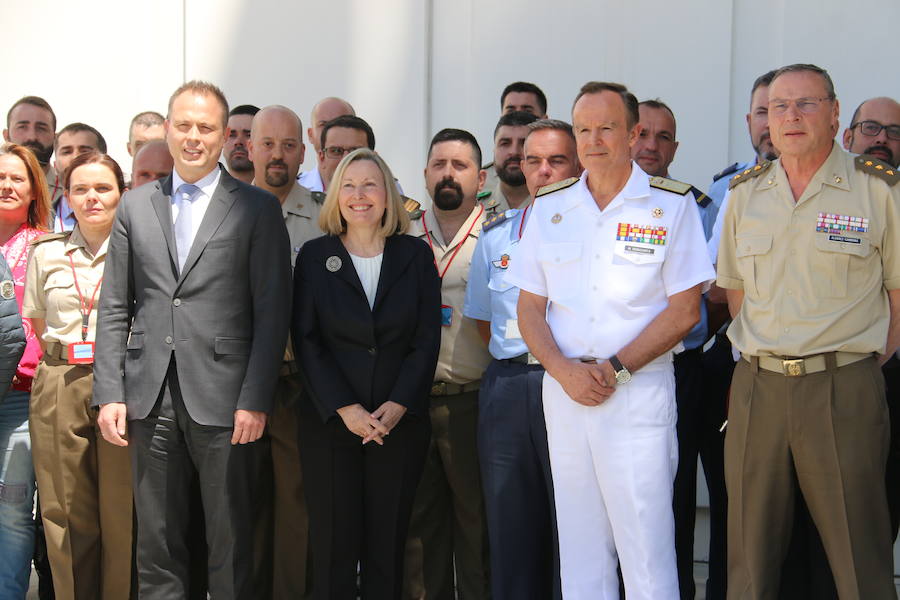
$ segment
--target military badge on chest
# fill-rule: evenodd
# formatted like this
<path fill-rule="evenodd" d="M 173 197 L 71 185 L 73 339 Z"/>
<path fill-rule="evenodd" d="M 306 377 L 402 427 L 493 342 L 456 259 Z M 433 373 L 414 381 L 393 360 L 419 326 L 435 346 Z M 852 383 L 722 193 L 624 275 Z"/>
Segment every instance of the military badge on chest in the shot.
<path fill-rule="evenodd" d="M 503 254 L 499 260 L 493 260 L 492 263 L 494 267 L 501 269 L 507 269 L 509 265 L 510 259 L 509 254 Z"/>
<path fill-rule="evenodd" d="M 659 262 L 665 254 L 665 249 L 668 238 L 668 232 L 667 227 L 658 225 L 642 225 L 626 223 L 619 223 L 617 228 L 615 253 L 635 263 L 652 262 Z"/>

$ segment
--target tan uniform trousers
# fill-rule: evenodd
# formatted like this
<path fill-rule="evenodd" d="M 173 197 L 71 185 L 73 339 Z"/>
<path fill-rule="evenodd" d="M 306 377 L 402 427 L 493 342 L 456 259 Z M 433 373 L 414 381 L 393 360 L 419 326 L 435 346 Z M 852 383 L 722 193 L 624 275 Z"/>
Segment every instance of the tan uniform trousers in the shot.
<path fill-rule="evenodd" d="M 792 377 L 759 368 L 757 361 L 740 360 L 733 377 L 725 443 L 725 473 L 728 497 L 728 600 L 778 599 L 781 567 L 789 545 L 797 489 L 803 496 L 822 539 L 841 600 L 878 600 L 895 598 L 891 541 L 884 480 L 889 437 L 889 423 L 883 376 L 873 357 L 838 368 L 832 353 L 826 355 L 827 371 Z"/>
<path fill-rule="evenodd" d="M 309 526 L 298 448 L 297 404 L 301 391 L 299 376 L 293 374 L 283 375 L 279 378 L 273 411 L 268 423 L 268 430 L 270 441 L 273 478 L 271 527 L 271 568 L 268 572 L 272 582 L 272 600 L 294 600 L 304 596 L 307 586 L 307 569 Z"/>
<path fill-rule="evenodd" d="M 454 598 L 454 563 L 456 568 L 456 585 L 459 600 L 477 600 L 490 598 L 489 562 L 487 532 L 477 448 L 478 390 L 455 395 L 430 397 L 430 415 L 432 426 L 432 437 L 427 453 L 424 471 L 418 487 L 409 529 L 405 558 L 403 599 L 450 600 Z"/>
<path fill-rule="evenodd" d="M 93 378 L 91 366 L 71 365 L 46 353 L 35 374 L 31 398 L 29 424 L 32 443 L 33 458 L 55 594 L 58 600 L 128 600 L 131 591 L 133 506 L 131 469 L 128 448 L 115 446 L 103 440 L 96 423 L 96 412 L 90 408 Z"/>

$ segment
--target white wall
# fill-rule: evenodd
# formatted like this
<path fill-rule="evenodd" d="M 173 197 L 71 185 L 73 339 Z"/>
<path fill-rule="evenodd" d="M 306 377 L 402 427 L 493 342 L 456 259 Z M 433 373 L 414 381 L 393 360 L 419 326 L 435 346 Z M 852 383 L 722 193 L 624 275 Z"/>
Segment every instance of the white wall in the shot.
<path fill-rule="evenodd" d="M 112 155 L 131 170 L 125 149 L 128 122 L 138 111 L 153 109 L 164 113 L 168 94 L 185 79 L 205 78 L 221 85 L 233 105 L 282 103 L 296 110 L 307 123 L 313 102 L 329 94 L 347 98 L 374 127 L 379 148 L 410 195 L 425 200 L 421 175 L 428 138 L 440 128 L 450 126 L 471 129 L 482 143 L 486 162 L 491 156 L 491 134 L 499 112 L 499 94 L 506 83 L 519 79 L 536 82 L 549 96 L 551 116 L 569 120 L 571 101 L 581 84 L 590 79 L 624 81 L 641 99 L 659 97 L 675 110 L 681 144 L 672 173 L 705 188 L 711 175 L 726 165 L 751 155 L 744 119 L 753 78 L 771 68 L 794 61 L 812 61 L 830 70 L 843 106 L 843 125 L 861 99 L 879 94 L 900 97 L 900 79 L 895 76 L 891 42 L 900 14 L 900 2 L 881 3 L 876 13 L 861 14 L 839 0 L 631 0 L 523 0 L 513 3 L 496 0 L 334 0 L 327 2 L 268 0 L 162 0 L 152 3 L 104 0 L 70 3 L 47 0 L 0 0 L 7 57 L 1 69 L 0 114 L 22 94 L 42 95 L 55 107 L 61 126 L 76 120 L 93 124 L 107 137 Z"/>

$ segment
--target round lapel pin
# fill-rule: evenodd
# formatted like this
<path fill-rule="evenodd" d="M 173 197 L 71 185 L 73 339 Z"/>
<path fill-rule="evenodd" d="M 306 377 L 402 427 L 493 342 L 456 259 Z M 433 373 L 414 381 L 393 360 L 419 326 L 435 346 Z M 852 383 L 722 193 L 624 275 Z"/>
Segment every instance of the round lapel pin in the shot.
<path fill-rule="evenodd" d="M 562 214 L 556 213 L 551 217 L 551 221 L 553 224 L 557 224 L 561 222 L 562 218 Z"/>
<path fill-rule="evenodd" d="M 9 300 L 15 297 L 15 293 L 14 282 L 11 280 L 3 280 L 0 284 L 0 295 L 4 299 Z"/>
<path fill-rule="evenodd" d="M 662 208 L 657 207 L 652 210 L 652 216 L 655 218 L 660 218 L 663 216 L 664 212 Z"/>
<path fill-rule="evenodd" d="M 327 270 L 331 272 L 336 272 L 340 269 L 342 265 L 342 261 L 340 257 L 336 256 L 330 256 L 326 261 L 325 265 Z"/>

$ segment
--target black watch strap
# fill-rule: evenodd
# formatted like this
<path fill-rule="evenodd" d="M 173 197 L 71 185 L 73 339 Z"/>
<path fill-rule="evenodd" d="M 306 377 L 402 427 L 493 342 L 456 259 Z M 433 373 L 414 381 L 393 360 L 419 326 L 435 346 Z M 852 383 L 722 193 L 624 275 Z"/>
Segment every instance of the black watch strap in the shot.
<path fill-rule="evenodd" d="M 621 371 L 626 370 L 624 366 L 620 361 L 616 355 L 614 355 L 609 358 L 610 363 L 613 367 L 615 372 L 617 373 Z"/>

